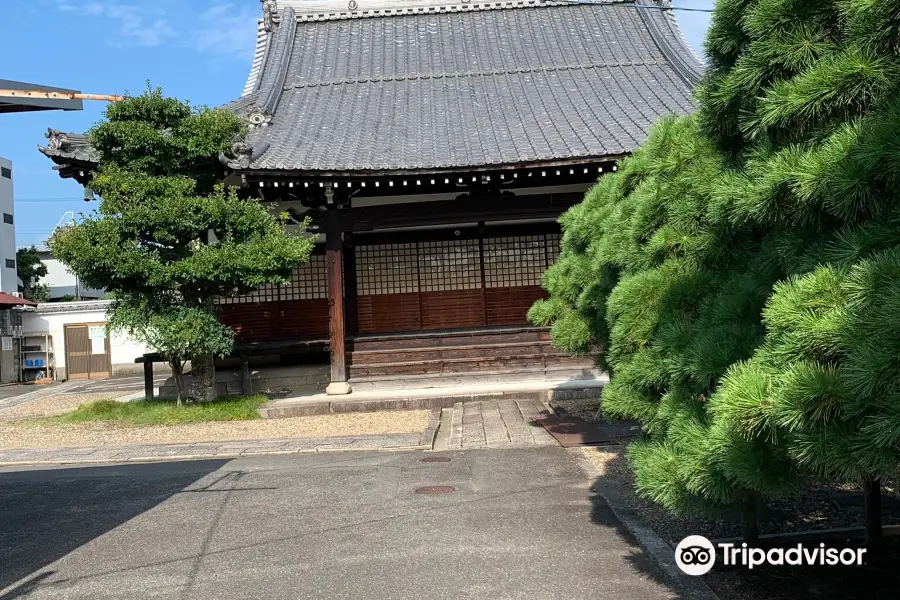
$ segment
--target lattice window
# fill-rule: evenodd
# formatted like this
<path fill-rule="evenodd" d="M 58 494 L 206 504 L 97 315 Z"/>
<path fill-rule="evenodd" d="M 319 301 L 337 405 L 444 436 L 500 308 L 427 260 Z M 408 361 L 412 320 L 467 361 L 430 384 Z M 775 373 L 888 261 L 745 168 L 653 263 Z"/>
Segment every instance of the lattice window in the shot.
<path fill-rule="evenodd" d="M 226 299 L 226 303 L 245 303 L 268 302 L 277 301 L 279 298 L 279 287 L 271 284 L 265 284 L 257 290 L 248 294 Z"/>
<path fill-rule="evenodd" d="M 309 262 L 293 271 L 291 277 L 291 282 L 281 288 L 280 300 L 296 300 L 319 299 L 327 298 L 328 285 L 327 280 L 326 258 L 323 254 L 312 255 Z"/>
<path fill-rule="evenodd" d="M 413 243 L 406 244 L 385 244 L 360 246 L 356 248 L 357 278 L 357 291 L 359 295 L 368 295 L 410 293 L 418 293 L 418 262 L 417 245 Z"/>
<path fill-rule="evenodd" d="M 290 277 L 290 282 L 284 286 L 265 284 L 252 293 L 238 296 L 216 299 L 216 304 L 236 304 L 266 302 L 273 302 L 281 300 L 316 299 L 327 298 L 327 275 L 325 255 L 316 254 L 311 256 L 309 262 L 293 270 Z"/>
<path fill-rule="evenodd" d="M 424 242 L 419 244 L 419 262 L 421 286 L 423 292 L 477 289 L 481 287 L 481 270 L 478 240 L 474 239 Z"/>
<path fill-rule="evenodd" d="M 493 288 L 531 286 L 540 285 L 541 276 L 548 264 L 547 235 L 532 235 L 530 236 L 516 236 L 486 239 L 484 243 L 484 254 L 486 287 Z"/>
<path fill-rule="evenodd" d="M 559 233 L 546 234 L 547 254 L 548 266 L 554 263 L 558 260 L 561 252 L 561 234 Z"/>

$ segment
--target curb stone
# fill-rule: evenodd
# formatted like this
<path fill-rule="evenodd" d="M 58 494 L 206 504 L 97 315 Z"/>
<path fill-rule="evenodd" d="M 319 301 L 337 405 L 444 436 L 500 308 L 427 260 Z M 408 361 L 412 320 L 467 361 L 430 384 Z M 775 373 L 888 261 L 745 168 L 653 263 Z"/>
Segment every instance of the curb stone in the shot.
<path fill-rule="evenodd" d="M 0 467 L 39 466 L 98 464 L 173 462 L 192 460 L 232 459 L 255 456 L 284 455 L 299 454 L 353 452 L 368 451 L 393 452 L 430 450 L 430 447 L 416 446 L 405 446 L 403 447 L 364 448 L 324 448 L 272 451 L 257 451 L 211 454 L 190 454 L 182 455 L 92 459 L 85 458 L 81 459 L 40 460 L 11 462 L 0 461 Z"/>
<path fill-rule="evenodd" d="M 591 495 L 603 497 L 615 516 L 647 552 L 659 565 L 669 579 L 678 585 L 686 598 L 693 600 L 721 600 L 700 577 L 688 576 L 679 569 L 674 560 L 674 549 L 640 519 L 633 509 L 626 504 L 615 485 L 608 481 L 585 454 L 582 447 L 568 448 L 571 457 L 592 481 Z"/>
<path fill-rule="evenodd" d="M 433 449 L 437 432 L 440 425 L 442 412 L 442 408 L 438 407 L 432 409 L 427 426 L 422 435 L 420 446 L 425 447 L 429 449 Z"/>
<path fill-rule="evenodd" d="M 54 449 L 21 449 L 0 451 L 0 466 L 7 467 L 34 465 L 100 464 L 143 462 L 157 462 L 205 459 L 229 459 L 250 456 L 328 452 L 367 451 L 413 451 L 430 450 L 432 445 L 423 443 L 421 437 L 414 434 L 387 434 L 355 437 L 309 438 L 282 438 L 263 440 L 241 440 L 230 442 L 220 442 L 97 447 Z"/>

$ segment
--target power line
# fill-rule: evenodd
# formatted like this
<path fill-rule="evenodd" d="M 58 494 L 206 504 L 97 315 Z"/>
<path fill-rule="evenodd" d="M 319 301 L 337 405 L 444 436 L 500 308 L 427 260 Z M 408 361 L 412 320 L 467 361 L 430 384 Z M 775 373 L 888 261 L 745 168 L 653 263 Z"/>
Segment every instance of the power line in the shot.
<path fill-rule="evenodd" d="M 14 198 L 15 203 L 57 203 L 73 201 L 84 201 L 84 198 L 72 197 L 38 197 L 34 198 Z"/>

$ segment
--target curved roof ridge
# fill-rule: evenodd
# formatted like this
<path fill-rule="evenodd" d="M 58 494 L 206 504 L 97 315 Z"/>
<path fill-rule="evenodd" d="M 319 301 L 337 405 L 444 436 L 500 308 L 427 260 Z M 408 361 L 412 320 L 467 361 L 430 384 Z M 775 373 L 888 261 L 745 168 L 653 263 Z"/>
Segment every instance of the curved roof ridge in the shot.
<path fill-rule="evenodd" d="M 274 114 L 283 91 L 283 87 L 290 67 L 290 63 L 296 32 L 297 24 L 292 7 L 287 7 L 283 14 L 284 18 L 273 34 L 274 38 L 269 44 L 268 57 L 259 85 L 259 95 L 257 106 L 266 115 L 270 118 Z"/>
<path fill-rule="evenodd" d="M 266 61 L 271 33 L 267 27 L 264 19 L 260 18 L 257 22 L 258 26 L 257 39 L 255 49 L 254 58 L 249 75 L 241 96 L 246 96 L 257 90 L 260 76 Z"/>
<path fill-rule="evenodd" d="M 703 63 L 686 40 L 671 9 L 671 2 L 667 0 L 650 0 L 669 10 L 652 10 L 646 9 L 638 11 L 650 34 L 659 49 L 682 80 L 688 85 L 692 87 L 698 83 L 705 73 L 705 68 Z"/>
<path fill-rule="evenodd" d="M 665 12 L 665 13 L 669 21 L 670 27 L 677 35 L 682 46 L 687 49 L 690 54 L 694 59 L 700 68 L 701 72 L 705 72 L 706 68 L 706 63 L 702 56 L 698 54 L 691 44 L 688 42 L 683 30 L 678 24 L 675 14 L 672 10 L 665 11 Z M 667 2 L 671 7 L 671 1 Z"/>

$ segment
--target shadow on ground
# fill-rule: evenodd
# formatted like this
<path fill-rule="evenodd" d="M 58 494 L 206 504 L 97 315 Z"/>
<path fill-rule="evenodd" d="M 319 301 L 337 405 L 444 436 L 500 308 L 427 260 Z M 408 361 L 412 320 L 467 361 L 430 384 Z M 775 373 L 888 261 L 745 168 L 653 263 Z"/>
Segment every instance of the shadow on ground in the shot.
<path fill-rule="evenodd" d="M 46 567 L 75 549 L 163 502 L 229 462 L 223 459 L 173 463 L 144 464 L 2 472 L 0 478 L 0 591 L 18 582 L 15 587 L 0 595 L 0 600 L 9 600 L 25 596 L 54 572 Z"/>

